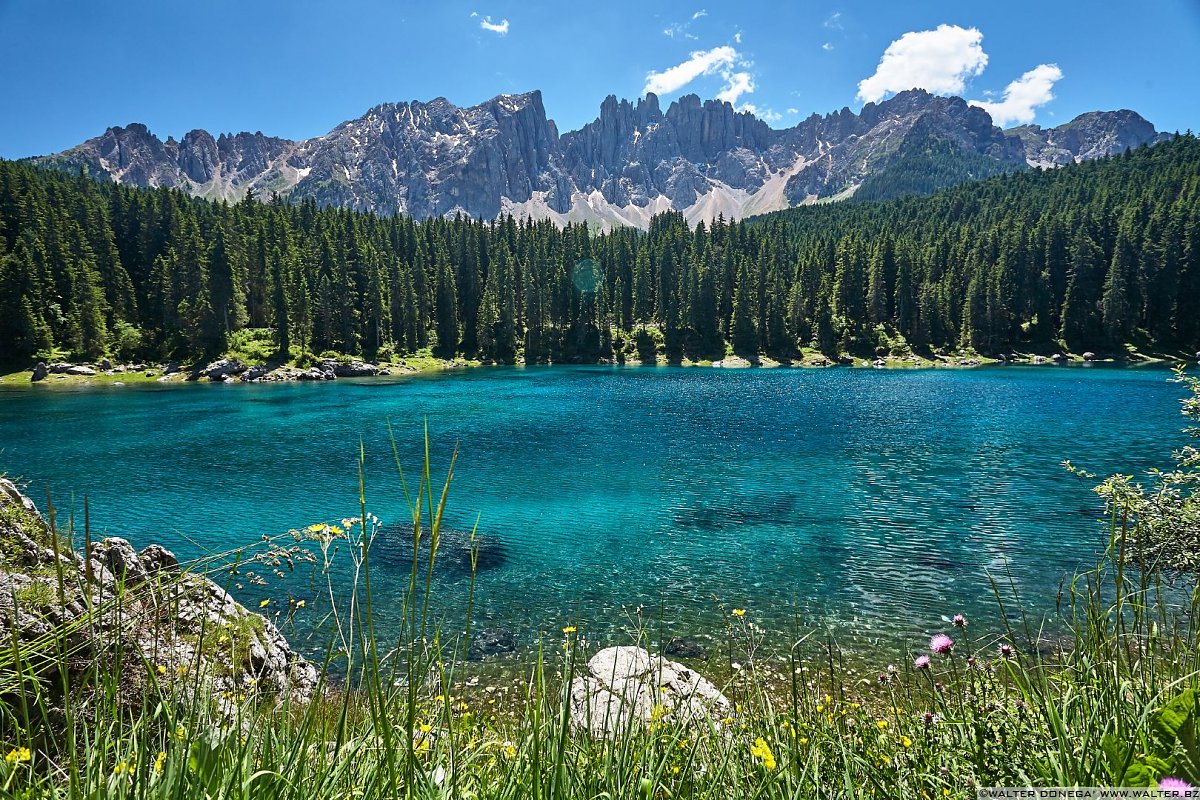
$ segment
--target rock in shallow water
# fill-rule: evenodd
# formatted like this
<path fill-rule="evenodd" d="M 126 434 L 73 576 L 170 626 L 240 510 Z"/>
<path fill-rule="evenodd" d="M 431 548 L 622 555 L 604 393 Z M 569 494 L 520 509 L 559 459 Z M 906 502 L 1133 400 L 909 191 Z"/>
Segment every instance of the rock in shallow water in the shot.
<path fill-rule="evenodd" d="M 511 631 L 501 628 L 483 629 L 472 636 L 468 650 L 468 658 L 473 661 L 478 661 L 490 656 L 514 652 L 516 648 L 515 638 Z"/>

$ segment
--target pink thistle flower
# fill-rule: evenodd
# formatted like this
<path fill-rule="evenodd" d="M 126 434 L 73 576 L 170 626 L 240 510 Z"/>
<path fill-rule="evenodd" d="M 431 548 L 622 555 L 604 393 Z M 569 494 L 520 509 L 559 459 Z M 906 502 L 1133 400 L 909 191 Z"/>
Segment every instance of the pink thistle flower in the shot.
<path fill-rule="evenodd" d="M 952 619 L 952 623 L 954 627 L 961 628 L 966 628 L 968 623 L 966 617 L 962 614 L 956 614 Z"/>
<path fill-rule="evenodd" d="M 931 651 L 937 654 L 945 654 L 950 652 L 954 645 L 954 641 L 948 636 L 944 634 L 937 634 L 931 638 L 929 647 Z"/>
<path fill-rule="evenodd" d="M 999 647 L 999 651 L 1002 658 L 1007 659 L 1011 658 L 1014 654 L 1014 650 L 1012 646 L 1006 643 L 1002 643 Z"/>
<path fill-rule="evenodd" d="M 919 670 L 928 669 L 930 666 L 930 657 L 927 655 L 921 655 L 914 660 L 914 668 Z"/>
<path fill-rule="evenodd" d="M 1181 797 L 1185 791 L 1193 789 L 1191 785 L 1180 779 L 1173 777 L 1165 777 L 1159 783 L 1158 788 L 1164 791 L 1166 797 Z"/>

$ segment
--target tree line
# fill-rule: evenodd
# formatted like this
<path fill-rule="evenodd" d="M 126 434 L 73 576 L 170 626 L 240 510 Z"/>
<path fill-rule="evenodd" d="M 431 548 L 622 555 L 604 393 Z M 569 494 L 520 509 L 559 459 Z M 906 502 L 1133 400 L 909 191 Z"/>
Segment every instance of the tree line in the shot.
<path fill-rule="evenodd" d="M 702 359 L 736 353 L 793 357 L 805 351 L 861 354 L 967 348 L 989 356 L 1029 346 L 1118 351 L 1129 342 L 1200 348 L 1200 141 L 1186 134 L 1157 146 L 1053 171 L 1029 170 L 962 185 L 930 197 L 802 207 L 747 221 L 689 224 L 676 211 L 655 216 L 646 232 L 625 228 L 597 234 L 584 225 L 501 218 L 487 222 L 460 216 L 420 221 L 250 196 L 234 204 L 192 198 L 179 190 L 134 188 L 14 162 L 0 162 L 0 361 L 25 362 L 58 351 L 81 357 L 200 358 L 224 353 L 240 330 L 267 330 L 281 358 L 294 359 L 328 351 L 378 358 L 424 350 L 500 362 L 588 362 L 631 355 Z"/>

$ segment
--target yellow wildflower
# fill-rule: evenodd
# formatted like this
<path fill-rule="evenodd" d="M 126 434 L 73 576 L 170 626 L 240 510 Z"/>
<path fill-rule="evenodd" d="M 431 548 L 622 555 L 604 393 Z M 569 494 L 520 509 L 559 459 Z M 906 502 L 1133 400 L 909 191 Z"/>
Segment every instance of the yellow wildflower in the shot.
<path fill-rule="evenodd" d="M 737 617 L 744 617 L 746 613 L 744 609 L 736 608 L 732 610 L 732 616 Z"/>
<path fill-rule="evenodd" d="M 565 634 L 569 634 L 577 632 L 577 627 L 572 625 L 568 625 L 563 628 L 562 631 Z"/>
<path fill-rule="evenodd" d="M 267 607 L 270 603 L 270 599 L 264 599 L 264 600 L 260 602 L 259 607 L 263 608 Z"/>
<path fill-rule="evenodd" d="M 776 767 L 776 762 L 772 751 L 764 738 L 759 737 L 751 748 L 751 753 L 752 757 L 760 761 L 763 767 L 769 771 L 773 771 Z"/>
<path fill-rule="evenodd" d="M 302 599 L 296 602 L 296 607 L 299 608 L 304 608 L 306 604 L 306 601 Z"/>
<path fill-rule="evenodd" d="M 166 751 L 159 751 L 154 764 L 154 770 L 157 774 L 163 772 L 167 755 Z"/>
<path fill-rule="evenodd" d="M 943 788 L 943 796 L 948 797 L 951 795 L 951 791 L 947 788 Z"/>
<path fill-rule="evenodd" d="M 507 742 L 504 745 L 503 754 L 506 759 L 511 760 L 516 758 L 518 752 L 514 744 Z"/>
<path fill-rule="evenodd" d="M 166 666 L 161 664 L 157 666 L 157 673 L 160 675 L 165 675 L 167 671 Z"/>
<path fill-rule="evenodd" d="M 25 747 L 21 747 L 9 751 L 5 757 L 6 763 L 10 765 L 23 762 L 29 762 L 32 756 L 31 751 Z"/>
<path fill-rule="evenodd" d="M 178 677 L 182 678 L 187 674 L 189 669 L 188 665 L 184 664 L 185 665 L 179 665 L 176 669 L 177 678 Z"/>
<path fill-rule="evenodd" d="M 431 726 L 428 724 L 421 724 L 418 729 L 423 733 L 427 733 L 431 731 Z"/>
<path fill-rule="evenodd" d="M 131 774 L 133 770 L 133 765 L 125 761 L 121 761 L 114 766 L 113 773 L 114 776 L 118 776 L 126 774 Z"/>
<path fill-rule="evenodd" d="M 911 747 L 913 743 L 911 739 L 906 736 L 902 736 L 900 741 L 903 747 L 907 748 Z"/>
<path fill-rule="evenodd" d="M 888 726 L 888 721 L 881 719 L 876 722 L 877 727 L 881 730 L 885 730 Z"/>

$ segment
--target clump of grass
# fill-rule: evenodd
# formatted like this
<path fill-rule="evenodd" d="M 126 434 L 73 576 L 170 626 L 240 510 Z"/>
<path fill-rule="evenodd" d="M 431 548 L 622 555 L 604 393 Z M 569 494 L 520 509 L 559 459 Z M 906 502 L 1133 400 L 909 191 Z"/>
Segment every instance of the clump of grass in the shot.
<path fill-rule="evenodd" d="M 1170 777 L 1200 784 L 1198 596 L 1164 584 L 1155 573 L 1125 558 L 1128 531 L 1118 507 L 1112 507 L 1110 545 L 1100 565 L 1064 585 L 1056 615 L 1067 634 L 1051 650 L 1040 624 L 1014 609 L 996 583 L 997 625 L 957 616 L 918 653 L 878 653 L 878 675 L 856 679 L 841 666 L 836 642 L 804 633 L 781 645 L 786 669 L 768 668 L 756 654 L 768 635 L 754 625 L 754 608 L 728 611 L 730 648 L 746 656 L 725 688 L 733 712 L 706 722 L 683 723 L 653 709 L 647 722 L 631 719 L 615 738 L 593 738 L 571 725 L 569 687 L 588 656 L 584 623 L 573 624 L 540 645 L 517 690 L 505 700 L 469 679 L 470 610 L 461 627 L 438 626 L 430 611 L 444 514 L 454 476 L 454 458 L 442 480 L 433 476 L 427 435 L 422 469 L 411 477 L 397 464 L 397 482 L 408 503 L 413 555 L 401 604 L 399 637 L 385 640 L 376 629 L 371 551 L 381 529 L 367 507 L 360 446 L 358 517 L 296 535 L 317 547 L 318 572 L 329 577 L 326 616 L 331 631 L 321 659 L 321 690 L 311 703 L 252 694 L 215 698 L 190 676 L 168 676 L 140 687 L 140 703 L 119 702 L 126 662 L 72 674 L 67 632 L 56 632 L 39 652 L 64 666 L 48 673 L 26 648 L 0 647 L 0 791 L 19 797 L 157 798 L 684 798 L 972 798 L 978 786 L 1073 785 L 1155 785 Z M 634 630 L 631 643 L 645 644 L 645 631 Z M 337 573 L 335 552 L 348 560 Z"/>

